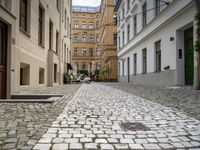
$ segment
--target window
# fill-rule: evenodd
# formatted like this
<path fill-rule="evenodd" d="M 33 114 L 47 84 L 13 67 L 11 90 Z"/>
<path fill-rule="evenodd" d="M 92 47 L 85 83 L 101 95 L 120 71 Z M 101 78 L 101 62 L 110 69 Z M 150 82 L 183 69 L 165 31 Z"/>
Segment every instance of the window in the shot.
<path fill-rule="evenodd" d="M 78 71 L 79 67 L 79 63 L 77 62 L 76 62 L 75 63 Z"/>
<path fill-rule="evenodd" d="M 143 64 L 141 65 L 143 65 L 142 70 L 143 70 L 143 74 L 146 74 L 147 72 L 147 49 L 146 48 L 142 50 L 142 60 Z"/>
<path fill-rule="evenodd" d="M 20 0 L 20 27 L 23 31 L 27 32 L 28 31 L 27 27 L 28 28 L 27 26 L 28 22 L 28 1 L 26 0 Z"/>
<path fill-rule="evenodd" d="M 136 36 L 137 32 L 137 16 L 135 14 L 134 18 L 133 29 L 134 27 L 133 31 L 134 29 L 134 36 Z"/>
<path fill-rule="evenodd" d="M 116 45 L 117 45 L 117 34 L 113 34 L 113 44 Z"/>
<path fill-rule="evenodd" d="M 155 0 L 156 7 L 155 11 L 156 15 L 155 13 L 156 16 L 159 15 L 159 14 L 161 10 L 161 0 Z"/>
<path fill-rule="evenodd" d="M 98 48 L 97 47 L 96 54 L 97 57 L 100 56 L 100 49 Z"/>
<path fill-rule="evenodd" d="M 127 27 L 127 42 L 129 42 L 130 38 L 130 23 Z"/>
<path fill-rule="evenodd" d="M 82 15 L 82 18 L 86 18 L 86 16 L 84 15 Z"/>
<path fill-rule="evenodd" d="M 122 60 L 122 76 L 124 76 L 124 60 Z"/>
<path fill-rule="evenodd" d="M 86 43 L 86 35 L 84 33 L 82 36 L 82 43 Z"/>
<path fill-rule="evenodd" d="M 146 27 L 147 21 L 147 17 L 146 6 L 146 2 L 142 7 L 142 13 L 143 11 L 142 15 L 143 19 L 142 20 L 143 24 L 143 28 Z"/>
<path fill-rule="evenodd" d="M 53 46 L 53 24 L 51 20 L 49 22 L 49 50 L 52 50 Z"/>
<path fill-rule="evenodd" d="M 77 21 L 75 21 L 74 26 L 75 29 L 78 29 L 79 27 L 79 25 Z"/>
<path fill-rule="evenodd" d="M 44 68 L 39 68 L 39 84 L 44 84 L 45 82 L 44 83 L 45 80 L 45 76 L 44 78 L 45 72 Z"/>
<path fill-rule="evenodd" d="M 54 64 L 54 83 L 57 83 L 57 64 Z"/>
<path fill-rule="evenodd" d="M 76 48 L 74 50 L 74 56 L 78 56 L 79 52 L 79 50 L 80 49 Z"/>
<path fill-rule="evenodd" d="M 156 57 L 155 56 L 156 60 L 156 72 L 162 71 L 161 70 L 161 41 L 159 41 L 155 43 L 155 55 Z"/>
<path fill-rule="evenodd" d="M 121 46 L 121 39 L 119 35 L 118 40 L 118 47 L 120 50 Z"/>
<path fill-rule="evenodd" d="M 93 43 L 94 41 L 94 36 L 92 35 L 90 35 L 90 43 Z"/>
<path fill-rule="evenodd" d="M 93 57 L 94 56 L 94 52 L 93 48 L 90 48 L 89 53 L 90 53 L 90 57 Z"/>
<path fill-rule="evenodd" d="M 123 30 L 122 35 L 122 45 L 124 46 L 125 39 L 124 32 Z"/>
<path fill-rule="evenodd" d="M 74 37 L 74 42 L 79 42 L 79 39 L 78 34 L 75 34 Z"/>
<path fill-rule="evenodd" d="M 67 57 L 66 46 L 66 42 L 64 45 L 64 60 L 65 64 L 67 61 Z"/>
<path fill-rule="evenodd" d="M 122 13 L 122 19 L 126 18 L 125 17 L 125 10 L 123 6 Z"/>
<path fill-rule="evenodd" d="M 65 30 L 67 26 L 67 12 L 65 8 Z"/>
<path fill-rule="evenodd" d="M 130 0 L 127 0 L 127 13 L 129 11 L 130 7 Z"/>
<path fill-rule="evenodd" d="M 84 47 L 82 50 L 82 56 L 86 56 L 86 49 Z"/>
<path fill-rule="evenodd" d="M 42 6 L 40 4 L 39 9 L 39 19 L 38 34 L 38 43 L 43 46 L 44 44 L 44 10 Z"/>
<path fill-rule="evenodd" d="M 82 62 L 82 70 L 86 70 L 86 63 L 84 62 Z"/>
<path fill-rule="evenodd" d="M 134 60 L 133 64 L 134 68 L 133 69 L 134 72 L 133 73 L 135 76 L 137 73 L 137 56 L 136 52 L 133 56 L 133 62 Z"/>
<path fill-rule="evenodd" d="M 30 83 L 30 65 L 29 64 L 21 63 L 20 64 L 20 85 L 29 85 Z"/>
<path fill-rule="evenodd" d="M 100 29 L 100 24 L 98 20 L 96 23 L 96 28 L 99 29 Z"/>
<path fill-rule="evenodd" d="M 120 25 L 121 19 L 120 14 L 119 12 L 117 22 L 119 23 L 117 23 L 119 27 Z"/>
<path fill-rule="evenodd" d="M 60 12 L 59 5 L 59 1 L 61 0 L 57 0 L 57 2 L 56 3 L 58 12 Z"/>
<path fill-rule="evenodd" d="M 99 43 L 100 42 L 100 38 L 98 33 L 96 36 L 96 42 Z"/>
<path fill-rule="evenodd" d="M 94 29 L 94 24 L 95 23 L 91 22 L 89 24 L 89 29 Z"/>
<path fill-rule="evenodd" d="M 57 30 L 56 35 L 56 54 L 58 54 L 58 44 L 59 36 L 59 32 Z"/>
<path fill-rule="evenodd" d="M 100 70 L 100 65 L 97 61 L 96 66 L 96 70 Z"/>
<path fill-rule="evenodd" d="M 82 25 L 82 29 L 86 29 L 86 23 L 83 23 Z"/>

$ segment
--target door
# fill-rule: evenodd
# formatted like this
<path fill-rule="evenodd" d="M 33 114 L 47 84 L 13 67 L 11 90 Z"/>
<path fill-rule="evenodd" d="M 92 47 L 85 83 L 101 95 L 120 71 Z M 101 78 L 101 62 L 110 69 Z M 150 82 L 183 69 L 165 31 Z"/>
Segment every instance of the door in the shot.
<path fill-rule="evenodd" d="M 185 30 L 184 34 L 184 38 L 185 54 L 185 85 L 193 85 L 194 69 L 194 57 L 193 42 L 193 28 L 188 28 L 190 29 Z"/>
<path fill-rule="evenodd" d="M 128 82 L 130 82 L 130 58 L 128 56 L 127 61 L 127 72 L 128 78 Z"/>
<path fill-rule="evenodd" d="M 7 52 L 6 47 L 7 39 L 6 41 L 7 37 L 7 31 L 5 23 L 4 25 L 0 20 L 0 99 L 2 99 L 6 98 L 6 60 Z"/>

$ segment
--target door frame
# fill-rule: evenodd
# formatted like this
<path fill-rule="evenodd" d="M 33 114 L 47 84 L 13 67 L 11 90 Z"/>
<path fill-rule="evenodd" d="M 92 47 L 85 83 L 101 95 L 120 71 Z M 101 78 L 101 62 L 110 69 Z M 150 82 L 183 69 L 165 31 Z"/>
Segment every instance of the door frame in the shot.
<path fill-rule="evenodd" d="M 6 24 L 0 20 L 0 27 L 4 28 L 3 29 L 3 50 L 4 48 L 3 52 L 4 50 L 3 54 L 4 60 L 3 58 L 4 68 L 4 75 L 3 80 L 4 78 L 3 87 L 6 87 L 4 88 L 3 89 L 3 98 L 6 98 L 7 96 L 7 52 L 8 54 L 7 49 L 7 45 L 8 39 L 7 41 L 8 35 L 7 36 L 8 32 L 8 28 Z"/>

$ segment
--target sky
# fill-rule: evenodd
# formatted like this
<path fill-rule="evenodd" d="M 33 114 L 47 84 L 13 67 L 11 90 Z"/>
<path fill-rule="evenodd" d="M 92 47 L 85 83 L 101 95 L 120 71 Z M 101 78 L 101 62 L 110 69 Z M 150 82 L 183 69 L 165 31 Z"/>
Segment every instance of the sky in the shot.
<path fill-rule="evenodd" d="M 73 0 L 73 5 L 87 6 L 94 6 L 95 7 L 100 5 L 101 0 Z"/>

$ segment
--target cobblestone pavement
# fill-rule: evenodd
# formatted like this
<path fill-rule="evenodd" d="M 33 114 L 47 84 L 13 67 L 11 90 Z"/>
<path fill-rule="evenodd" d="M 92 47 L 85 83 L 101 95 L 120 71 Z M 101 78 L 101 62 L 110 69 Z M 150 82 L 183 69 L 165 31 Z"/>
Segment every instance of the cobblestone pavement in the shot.
<path fill-rule="evenodd" d="M 165 106 L 174 108 L 180 110 L 178 111 L 182 111 L 188 115 L 200 120 L 200 90 L 193 90 L 192 88 L 188 87 L 157 87 L 131 84 L 131 83 L 106 83 L 104 84 L 133 94 L 141 97 L 145 99 L 147 99 L 151 101 L 156 102 Z"/>
<path fill-rule="evenodd" d="M 35 149 L 46 150 L 53 149 L 57 150 L 74 149 L 142 149 L 199 149 L 200 147 L 200 121 L 199 121 L 180 112 L 153 102 L 146 100 L 123 91 L 99 84 L 88 84 L 90 85 L 83 84 L 76 94 L 53 123 L 46 133 L 42 135 L 42 137 L 33 148 Z M 137 131 L 123 130 L 119 124 L 123 122 L 141 122 L 152 130 L 147 131 Z"/>
<path fill-rule="evenodd" d="M 51 125 L 51 124 L 59 115 L 77 90 L 81 86 L 77 84 L 75 85 L 58 86 L 51 88 L 46 88 L 28 89 L 21 91 L 15 94 L 64 94 L 64 98 L 61 100 L 52 104 L 26 103 L 27 104 L 21 103 L 0 103 L 0 149 L 4 150 L 9 149 L 22 149 L 27 150 L 31 149 L 47 130 Z"/>

